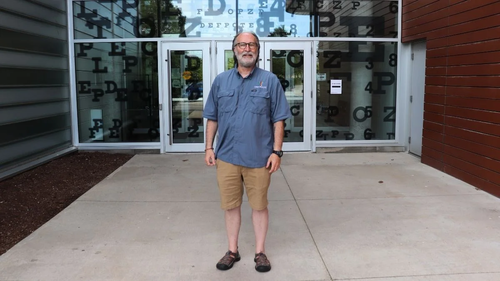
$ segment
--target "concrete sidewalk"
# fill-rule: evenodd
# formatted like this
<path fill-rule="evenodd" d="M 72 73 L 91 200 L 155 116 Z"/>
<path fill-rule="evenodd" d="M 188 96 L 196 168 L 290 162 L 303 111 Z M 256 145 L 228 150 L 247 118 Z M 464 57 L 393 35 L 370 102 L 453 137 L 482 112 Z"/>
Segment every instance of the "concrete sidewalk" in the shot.
<path fill-rule="evenodd" d="M 259 273 L 254 270 L 254 241 L 249 205 L 244 203 L 239 249 L 243 259 L 227 272 L 218 271 L 214 266 L 227 249 L 223 213 L 220 208 L 214 167 L 206 167 L 200 154 L 138 155 L 0 258 L 0 280 L 45 280 L 49 281 L 98 280 L 337 280 L 415 281 L 469 280 L 500 281 L 500 200 L 452 177 L 420 163 L 418 159 L 405 153 L 334 154 L 289 153 L 284 156 L 281 170 L 273 175 L 269 206 L 271 218 L 266 251 L 273 267 L 270 273 Z"/>

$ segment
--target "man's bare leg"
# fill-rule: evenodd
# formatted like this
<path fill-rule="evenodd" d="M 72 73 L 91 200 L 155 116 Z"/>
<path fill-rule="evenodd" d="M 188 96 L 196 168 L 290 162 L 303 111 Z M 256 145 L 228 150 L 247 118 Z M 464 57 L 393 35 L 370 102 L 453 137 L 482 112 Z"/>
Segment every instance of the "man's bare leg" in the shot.
<path fill-rule="evenodd" d="M 257 211 L 258 210 L 252 210 L 252 218 L 255 236 L 256 242 L 256 249 L 255 253 L 265 253 L 265 241 L 267 233 L 268 228 L 269 216 L 269 212 L 267 208 L 266 209 Z"/>
<path fill-rule="evenodd" d="M 238 239 L 241 222 L 241 206 L 225 211 L 225 215 L 226 231 L 228 239 L 228 247 L 230 252 L 226 252 L 224 256 L 216 265 L 217 269 L 222 270 L 227 270 L 231 268 L 235 262 L 240 261 L 240 256 L 238 252 Z"/>
<path fill-rule="evenodd" d="M 226 231 L 227 233 L 229 250 L 235 254 L 238 250 L 238 240 L 239 232 L 241 224 L 241 206 L 228 210 L 225 211 L 225 215 Z"/>

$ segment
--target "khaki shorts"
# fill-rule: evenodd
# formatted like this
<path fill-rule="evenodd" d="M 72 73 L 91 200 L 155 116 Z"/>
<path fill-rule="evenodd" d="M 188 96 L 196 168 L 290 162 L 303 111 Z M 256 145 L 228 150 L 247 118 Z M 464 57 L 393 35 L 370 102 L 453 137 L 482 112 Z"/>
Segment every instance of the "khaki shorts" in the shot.
<path fill-rule="evenodd" d="M 264 210 L 268 205 L 267 194 L 270 184 L 271 174 L 269 174 L 269 169 L 264 167 L 260 168 L 248 168 L 241 166 L 231 164 L 218 159 L 216 160 L 217 174 L 217 179 L 220 192 L 221 202 L 221 209 L 228 210 L 241 206 L 243 193 L 243 183 L 245 186 L 249 203 L 252 209 L 257 210 Z"/>

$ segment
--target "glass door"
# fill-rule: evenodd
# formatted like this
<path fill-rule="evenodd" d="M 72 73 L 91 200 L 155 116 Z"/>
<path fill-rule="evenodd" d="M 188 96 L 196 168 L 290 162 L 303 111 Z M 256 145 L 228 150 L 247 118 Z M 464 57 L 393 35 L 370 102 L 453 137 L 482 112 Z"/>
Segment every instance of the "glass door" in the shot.
<path fill-rule="evenodd" d="M 312 56 L 311 54 L 312 46 L 310 42 L 265 42 L 261 48 L 261 55 L 263 59 L 263 68 L 276 74 L 283 87 L 289 104 L 292 117 L 285 122 L 285 132 L 283 150 L 288 151 L 311 151 L 312 129 L 312 73 L 316 73 L 312 68 Z"/>
<path fill-rule="evenodd" d="M 166 42 L 162 44 L 163 66 L 163 91 L 165 130 L 167 132 L 164 142 L 166 152 L 200 152 L 204 151 L 205 126 L 203 117 L 202 117 L 205 101 L 204 97 L 207 96 L 210 88 L 210 42 L 183 43 L 170 43 Z"/>

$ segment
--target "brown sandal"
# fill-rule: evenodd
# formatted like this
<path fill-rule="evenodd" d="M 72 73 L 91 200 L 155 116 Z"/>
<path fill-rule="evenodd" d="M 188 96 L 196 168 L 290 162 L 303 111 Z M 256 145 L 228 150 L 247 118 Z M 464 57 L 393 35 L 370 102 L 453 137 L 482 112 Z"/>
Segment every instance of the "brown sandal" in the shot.
<path fill-rule="evenodd" d="M 228 251 L 220 260 L 216 265 L 217 269 L 222 270 L 227 270 L 232 268 L 233 264 L 241 259 L 239 252 L 238 250 L 235 254 L 234 252 Z"/>
<path fill-rule="evenodd" d="M 270 262 L 265 254 L 261 252 L 261 253 L 256 254 L 254 260 L 256 264 L 255 269 L 259 272 L 267 272 L 271 270 L 271 266 Z"/>

